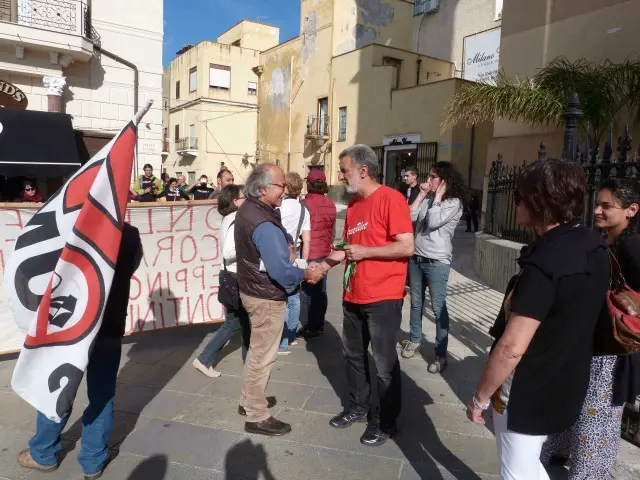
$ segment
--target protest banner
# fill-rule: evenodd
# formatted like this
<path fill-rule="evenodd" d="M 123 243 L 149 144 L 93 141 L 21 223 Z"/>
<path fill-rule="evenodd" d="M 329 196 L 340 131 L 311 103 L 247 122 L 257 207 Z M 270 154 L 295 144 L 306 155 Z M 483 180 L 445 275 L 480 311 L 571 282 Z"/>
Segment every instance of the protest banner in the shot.
<path fill-rule="evenodd" d="M 124 220 L 139 229 L 144 251 L 143 259 L 132 280 L 128 311 L 127 334 L 173 327 L 224 321 L 223 307 L 217 302 L 218 273 L 222 263 L 220 247 L 218 241 L 221 219 L 214 201 L 193 201 L 165 203 L 129 203 Z M 0 354 L 18 351 L 24 342 L 25 334 L 18 327 L 6 299 L 3 285 L 5 266 L 16 239 L 22 229 L 33 216 L 39 207 L 34 205 L 5 203 L 0 205 L 0 330 L 3 334 L 0 338 Z"/>

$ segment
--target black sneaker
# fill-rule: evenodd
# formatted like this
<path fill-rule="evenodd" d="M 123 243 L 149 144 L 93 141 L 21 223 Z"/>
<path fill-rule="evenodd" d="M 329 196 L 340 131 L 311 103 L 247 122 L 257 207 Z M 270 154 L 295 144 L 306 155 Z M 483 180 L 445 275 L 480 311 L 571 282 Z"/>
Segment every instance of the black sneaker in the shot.
<path fill-rule="evenodd" d="M 361 435 L 360 441 L 363 445 L 370 446 L 379 446 L 385 443 L 388 439 L 392 437 L 396 434 L 397 430 L 395 426 L 383 429 L 375 424 L 369 424 L 366 430 L 362 436 Z"/>
<path fill-rule="evenodd" d="M 324 331 L 323 327 L 322 329 L 314 330 L 304 330 L 300 333 L 299 337 L 300 336 L 306 340 L 319 338 L 324 332 Z"/>
<path fill-rule="evenodd" d="M 360 423 L 365 423 L 367 420 L 367 412 L 362 412 L 356 411 L 346 410 L 331 419 L 329 423 L 334 428 L 343 429 L 348 427 L 357 422 Z"/>
<path fill-rule="evenodd" d="M 428 366 L 428 372 L 434 374 L 436 374 L 444 372 L 447 367 L 447 361 L 446 357 L 435 357 L 434 361 Z"/>

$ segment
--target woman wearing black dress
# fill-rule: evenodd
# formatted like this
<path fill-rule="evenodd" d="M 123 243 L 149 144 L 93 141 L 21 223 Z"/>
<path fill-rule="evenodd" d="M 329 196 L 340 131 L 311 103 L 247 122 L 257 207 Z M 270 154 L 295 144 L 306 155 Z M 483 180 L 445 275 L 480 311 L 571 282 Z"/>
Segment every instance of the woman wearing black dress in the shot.
<path fill-rule="evenodd" d="M 570 480 L 602 479 L 607 478 L 615 463 L 620 443 L 621 418 L 625 401 L 633 404 L 640 391 L 640 354 L 619 356 L 598 354 L 598 347 L 592 360 L 589 388 L 578 420 L 572 428 L 560 434 L 550 436 L 543 448 L 541 459 L 543 464 L 563 462 L 570 458 Z M 606 232 L 608 245 L 620 264 L 622 273 L 629 287 L 640 293 L 640 185 L 636 179 L 613 179 L 602 182 L 598 192 L 595 213 L 596 226 Z M 603 314 L 608 315 L 606 309 Z"/>

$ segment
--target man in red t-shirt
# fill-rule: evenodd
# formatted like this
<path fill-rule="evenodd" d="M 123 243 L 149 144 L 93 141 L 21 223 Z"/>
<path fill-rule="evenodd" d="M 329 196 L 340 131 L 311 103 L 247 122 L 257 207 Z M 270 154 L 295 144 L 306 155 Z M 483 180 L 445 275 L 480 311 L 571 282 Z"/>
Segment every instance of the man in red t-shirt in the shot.
<path fill-rule="evenodd" d="M 343 338 L 349 394 L 349 406 L 329 422 L 334 428 L 345 428 L 356 422 L 368 422 L 368 426 L 361 438 L 361 443 L 372 446 L 383 444 L 396 430 L 395 422 L 400 412 L 401 402 L 400 368 L 396 348 L 397 334 L 400 328 L 408 258 L 413 255 L 414 245 L 413 229 L 409 207 L 402 193 L 378 183 L 378 160 L 374 151 L 366 145 L 353 145 L 340 154 L 340 180 L 346 184 L 348 192 L 356 194 L 347 211 L 343 238 L 349 244 L 340 250 L 335 250 L 318 266 L 325 272 L 342 261 L 355 262 L 356 272 L 351 276 L 343 297 Z M 370 381 L 367 350 L 370 342 L 378 378 L 378 402 L 373 401 L 369 412 Z"/>

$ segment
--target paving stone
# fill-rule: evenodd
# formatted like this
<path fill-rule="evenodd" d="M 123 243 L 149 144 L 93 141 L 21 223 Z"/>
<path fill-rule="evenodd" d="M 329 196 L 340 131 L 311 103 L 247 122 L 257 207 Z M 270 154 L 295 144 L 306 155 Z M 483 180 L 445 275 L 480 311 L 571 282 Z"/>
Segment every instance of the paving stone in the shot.
<path fill-rule="evenodd" d="M 238 402 L 240 398 L 243 381 L 243 377 L 239 376 L 223 375 L 214 379 L 207 379 L 207 384 L 199 393 L 199 395 L 207 397 L 208 396 L 214 396 L 229 399 Z"/>
<path fill-rule="evenodd" d="M 127 345 L 123 345 L 122 364 L 126 364 L 128 362 L 148 364 L 154 364 L 166 357 L 170 355 L 175 351 L 175 347 L 169 346 L 160 346 L 153 342 L 146 342 L 139 341 Z"/>
<path fill-rule="evenodd" d="M 31 432 L 35 432 L 36 411 L 27 403 L 15 394 L 10 392 L 0 392 L 0 426 Z"/>
<path fill-rule="evenodd" d="M 225 480 L 225 476 L 222 472 L 185 465 L 169 461 L 167 455 L 159 454 L 147 457 L 124 453 L 120 453 L 116 459 L 110 464 L 101 478 L 107 480 L 187 480 Z"/>
<path fill-rule="evenodd" d="M 174 368 L 137 363 L 122 370 L 118 376 L 118 381 L 128 383 L 150 386 L 164 387 L 171 379 L 177 373 L 178 369 Z"/>
<path fill-rule="evenodd" d="M 188 366 L 182 368 L 174 374 L 164 387 L 164 389 L 169 390 L 188 393 L 198 394 L 210 385 L 212 379 L 206 376 L 197 370 L 189 362 Z"/>
<path fill-rule="evenodd" d="M 306 385 L 330 387 L 335 383 L 342 386 L 346 382 L 344 370 L 337 367 L 325 367 L 322 372 L 316 367 L 305 365 L 297 365 L 289 363 L 283 363 L 277 361 L 272 371 L 271 379 L 286 382 Z"/>
<path fill-rule="evenodd" d="M 284 439 L 266 439 L 262 437 L 252 436 L 235 444 L 228 452 L 224 460 L 218 465 L 217 469 L 249 479 L 288 479 L 323 480 L 330 478 L 345 480 L 377 479 L 386 480 L 398 478 L 401 464 L 399 460 L 355 453 L 295 443 Z"/>
<path fill-rule="evenodd" d="M 11 385 L 11 381 L 14 369 L 14 365 L 8 364 L 0 363 L 0 392 L 12 392 Z"/>
<path fill-rule="evenodd" d="M 243 434 L 182 423 L 152 419 L 145 425 L 133 432 L 122 444 L 120 451 L 126 453 L 131 453 L 143 456 L 165 455 L 172 461 L 191 466 L 212 469 L 223 461 L 226 454 L 233 445 L 241 441 L 244 438 Z"/>
<path fill-rule="evenodd" d="M 172 352 L 155 363 L 156 365 L 181 369 L 184 366 L 191 365 L 193 361 L 199 354 L 201 350 L 199 345 L 193 345 L 188 347 L 184 347 L 177 349 L 174 348 Z"/>
<path fill-rule="evenodd" d="M 241 432 L 244 431 L 245 418 L 237 414 L 238 402 L 223 398 L 215 397 L 202 397 L 172 419 L 175 421 L 206 427 L 212 427 Z"/>
<path fill-rule="evenodd" d="M 185 410 L 200 398 L 199 396 L 187 393 L 178 392 L 167 390 L 160 390 L 156 387 L 150 387 L 141 385 L 129 384 L 119 384 L 116 393 L 115 409 L 130 413 L 169 420 Z"/>
<path fill-rule="evenodd" d="M 302 408 L 306 411 L 317 412 L 334 415 L 340 412 L 346 404 L 346 400 L 344 403 L 336 392 L 332 388 L 322 387 L 318 386 Z"/>

